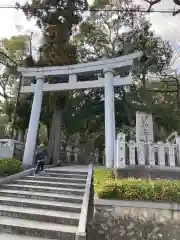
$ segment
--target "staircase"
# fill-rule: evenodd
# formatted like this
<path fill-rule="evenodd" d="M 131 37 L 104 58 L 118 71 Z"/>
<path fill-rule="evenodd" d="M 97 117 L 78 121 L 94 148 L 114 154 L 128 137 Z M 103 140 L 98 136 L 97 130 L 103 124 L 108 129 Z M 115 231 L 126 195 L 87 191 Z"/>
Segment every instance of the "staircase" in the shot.
<path fill-rule="evenodd" d="M 32 174 L 21 179 L 16 180 L 9 183 L 0 185 L 0 240 L 30 240 L 55 239 L 72 240 L 77 239 L 76 235 L 82 213 L 82 207 L 88 173 L 88 168 L 82 172 L 77 169 L 64 170 L 60 168 L 53 168 L 41 173 L 35 177 Z"/>

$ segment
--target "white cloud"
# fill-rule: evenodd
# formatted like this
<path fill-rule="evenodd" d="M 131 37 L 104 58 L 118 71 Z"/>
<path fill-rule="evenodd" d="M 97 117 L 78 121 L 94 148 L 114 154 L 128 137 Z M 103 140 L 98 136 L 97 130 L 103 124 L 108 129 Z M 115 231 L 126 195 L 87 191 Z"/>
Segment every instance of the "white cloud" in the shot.
<path fill-rule="evenodd" d="M 17 11 L 16 9 L 7 8 L 9 9 L 0 8 L 0 30 L 1 28 L 0 34 L 0 38 L 4 38 L 4 37 L 8 38 L 14 35 L 18 34 L 18 32 L 16 28 L 16 25 L 20 25 L 24 26 L 25 29 L 32 28 L 30 29 L 35 29 L 35 26 L 33 21 L 29 22 L 26 19 L 24 15 L 21 11 Z M 0 2 L 0 6 L 7 5 L 14 6 L 16 2 L 16 0 L 1 0 Z M 20 4 L 21 3 L 26 1 L 20 0 Z"/>

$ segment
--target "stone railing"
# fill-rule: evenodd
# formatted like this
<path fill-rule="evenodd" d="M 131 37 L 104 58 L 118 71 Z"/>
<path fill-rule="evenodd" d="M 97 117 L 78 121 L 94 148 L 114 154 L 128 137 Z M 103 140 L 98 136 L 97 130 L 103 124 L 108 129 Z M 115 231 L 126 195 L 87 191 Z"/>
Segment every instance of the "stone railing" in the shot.
<path fill-rule="evenodd" d="M 93 176 L 93 165 L 91 164 L 90 163 L 88 171 L 88 175 L 86 183 L 84 195 L 82 205 L 80 216 L 80 218 L 77 232 L 76 233 L 76 240 L 87 240 L 90 227 L 91 223 L 92 224 L 94 212 L 94 195 Z"/>
<path fill-rule="evenodd" d="M 129 165 L 135 165 L 146 166 L 173 167 L 180 168 L 180 146 L 176 144 L 159 142 L 160 143 L 155 143 L 151 142 L 147 143 L 141 142 L 137 143 L 133 141 L 126 142 L 125 138 L 125 134 L 121 133 L 119 133 L 117 138 L 116 145 L 116 149 L 114 167 L 117 168 L 122 168 Z"/>
<path fill-rule="evenodd" d="M 31 169 L 23 171 L 23 172 L 16 173 L 16 174 L 1 178 L 0 181 L 0 185 L 2 184 L 6 184 L 16 180 L 18 180 L 25 177 L 26 176 L 27 176 L 35 172 L 35 168 L 31 168 Z"/>
<path fill-rule="evenodd" d="M 9 139 L 0 139 L 0 159 L 7 158 L 12 158 L 14 153 L 14 144 L 13 140 Z"/>
<path fill-rule="evenodd" d="M 0 139 L 0 159 L 5 158 L 12 158 L 14 157 L 18 159 L 22 158 L 23 153 L 24 149 L 24 143 L 21 142 L 16 140 L 8 139 Z"/>
<path fill-rule="evenodd" d="M 89 164 L 91 163 L 95 165 L 98 164 L 104 164 L 104 151 L 100 151 L 99 149 L 95 149 L 90 151 L 86 146 L 82 146 L 78 145 L 74 146 L 68 146 L 70 145 L 64 146 L 62 144 L 60 154 L 61 161 L 65 162 L 66 163 L 85 164 Z M 22 142 L 16 140 L 8 139 L 0 139 L 0 159 L 5 158 L 11 158 L 13 157 L 18 159 L 22 159 L 24 151 L 24 146 L 26 145 Z"/>

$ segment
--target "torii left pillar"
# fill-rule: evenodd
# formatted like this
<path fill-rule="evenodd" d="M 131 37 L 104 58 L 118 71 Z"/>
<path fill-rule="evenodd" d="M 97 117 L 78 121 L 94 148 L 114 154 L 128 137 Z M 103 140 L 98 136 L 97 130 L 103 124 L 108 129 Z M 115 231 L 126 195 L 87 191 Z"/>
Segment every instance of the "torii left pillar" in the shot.
<path fill-rule="evenodd" d="M 34 96 L 31 113 L 29 125 L 28 130 L 25 147 L 23 159 L 23 165 L 25 169 L 31 168 L 33 166 L 35 149 L 36 147 L 37 134 L 38 130 L 40 116 L 42 103 L 43 95 L 43 91 L 44 77 L 40 76 L 42 77 L 37 77 L 36 80 L 35 91 Z"/>

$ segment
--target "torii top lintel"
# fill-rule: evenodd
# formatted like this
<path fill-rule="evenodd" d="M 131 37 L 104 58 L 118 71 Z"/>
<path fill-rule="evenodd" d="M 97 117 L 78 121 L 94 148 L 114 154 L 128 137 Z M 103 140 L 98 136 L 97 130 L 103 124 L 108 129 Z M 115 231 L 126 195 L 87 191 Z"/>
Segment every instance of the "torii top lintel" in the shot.
<path fill-rule="evenodd" d="M 90 72 L 103 70 L 108 68 L 109 69 L 114 69 L 119 68 L 125 66 L 132 65 L 133 63 L 133 59 L 139 58 L 144 54 L 140 51 L 134 53 L 115 58 L 108 59 L 104 59 L 92 62 L 78 64 L 63 66 L 43 67 L 36 68 L 34 67 L 28 67 L 30 68 L 22 67 L 18 67 L 18 72 L 21 72 L 23 77 L 39 77 L 43 76 L 64 75 L 68 75 L 81 73 L 86 72 Z"/>

